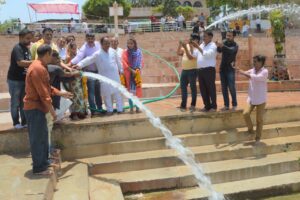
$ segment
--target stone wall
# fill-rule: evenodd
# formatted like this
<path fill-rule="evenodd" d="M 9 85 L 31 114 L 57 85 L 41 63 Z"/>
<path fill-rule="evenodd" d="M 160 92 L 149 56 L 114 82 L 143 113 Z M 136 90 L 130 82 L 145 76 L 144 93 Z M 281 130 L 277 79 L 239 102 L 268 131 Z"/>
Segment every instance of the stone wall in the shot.
<path fill-rule="evenodd" d="M 139 47 L 150 51 L 160 56 L 170 62 L 180 71 L 180 62 L 179 58 L 176 54 L 177 45 L 179 40 L 182 39 L 188 38 L 189 33 L 183 32 L 165 32 L 163 33 L 152 33 L 136 34 L 135 37 L 137 39 Z M 164 63 L 151 56 L 145 54 L 144 59 L 145 65 L 143 71 L 143 75 L 144 83 L 157 83 L 164 82 L 162 83 L 177 82 L 174 72 Z M 10 60 L 11 51 L 14 45 L 18 42 L 18 38 L 15 36 L 2 36 L 0 38 L 1 49 L 0 47 L 0 92 L 7 92 L 6 78 Z M 300 43 L 299 36 L 289 36 L 286 43 L 288 64 L 292 73 L 294 78 L 300 78 L 300 53 Z M 267 65 L 271 65 L 273 56 L 275 52 L 272 38 L 260 37 L 262 36 L 253 38 L 253 48 L 254 54 L 262 54 L 268 56 Z M 237 38 L 236 40 L 239 45 L 239 52 L 237 58 L 237 66 L 247 70 L 250 66 L 248 46 L 248 39 L 244 38 Z M 129 36 L 120 36 L 120 47 L 124 48 L 127 40 Z M 79 46 L 84 43 L 84 34 L 77 34 L 76 36 Z M 216 32 L 214 40 L 220 40 L 220 34 Z M 104 35 L 96 35 L 97 39 Z M 220 56 L 218 56 L 218 64 L 220 60 Z M 218 73 L 217 78 L 218 80 Z"/>

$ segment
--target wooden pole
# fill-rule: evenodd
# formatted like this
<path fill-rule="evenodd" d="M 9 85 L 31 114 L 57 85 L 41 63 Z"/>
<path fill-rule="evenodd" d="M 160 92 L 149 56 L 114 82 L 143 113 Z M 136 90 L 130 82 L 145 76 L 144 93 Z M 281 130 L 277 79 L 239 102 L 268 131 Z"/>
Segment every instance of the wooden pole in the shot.
<path fill-rule="evenodd" d="M 250 65 L 250 69 L 252 67 L 253 63 L 253 58 L 252 60 L 253 56 L 253 36 L 250 34 L 248 38 L 248 49 L 249 55 Z"/>
<path fill-rule="evenodd" d="M 29 7 L 29 4 L 27 4 L 28 13 L 29 15 L 30 23 L 32 23 L 32 20 Z"/>
<path fill-rule="evenodd" d="M 115 37 L 118 37 L 118 5 L 116 1 L 113 3 L 114 13 L 114 24 L 115 30 L 114 28 L 115 32 Z"/>

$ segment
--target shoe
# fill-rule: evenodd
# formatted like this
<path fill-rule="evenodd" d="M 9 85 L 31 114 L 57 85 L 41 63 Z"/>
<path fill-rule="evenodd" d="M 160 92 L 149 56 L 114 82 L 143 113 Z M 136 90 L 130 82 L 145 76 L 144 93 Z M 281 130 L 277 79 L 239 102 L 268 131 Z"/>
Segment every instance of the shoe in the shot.
<path fill-rule="evenodd" d="M 124 111 L 118 111 L 117 114 L 124 114 Z"/>
<path fill-rule="evenodd" d="M 27 128 L 29 126 L 26 124 L 21 126 L 23 126 L 23 128 Z"/>
<path fill-rule="evenodd" d="M 260 144 L 260 138 L 257 138 L 256 136 L 254 145 L 256 146 Z"/>
<path fill-rule="evenodd" d="M 207 112 L 216 112 L 217 110 L 213 108 L 212 108 Z"/>
<path fill-rule="evenodd" d="M 237 109 L 237 106 L 233 106 L 231 110 L 234 111 L 238 110 Z"/>
<path fill-rule="evenodd" d="M 230 108 L 226 106 L 222 108 L 221 107 L 220 111 L 228 111 L 229 109 Z"/>
<path fill-rule="evenodd" d="M 182 112 L 186 112 L 187 110 L 187 109 L 183 107 L 179 107 L 180 111 Z"/>
<path fill-rule="evenodd" d="M 108 116 L 112 116 L 113 114 L 113 112 L 107 112 L 106 115 Z"/>
<path fill-rule="evenodd" d="M 133 108 L 130 108 L 130 114 L 134 114 L 134 112 Z"/>
<path fill-rule="evenodd" d="M 208 112 L 210 110 L 205 109 L 207 108 L 203 108 L 198 111 L 203 112 Z"/>
<path fill-rule="evenodd" d="M 246 135 L 248 139 L 249 140 L 253 140 L 255 135 L 255 132 L 252 130 L 248 130 L 246 134 Z"/>
<path fill-rule="evenodd" d="M 17 124 L 13 126 L 15 127 L 13 128 L 18 129 L 22 129 L 24 127 L 20 124 Z"/>
<path fill-rule="evenodd" d="M 91 118 L 94 118 L 100 116 L 100 114 L 96 112 L 95 113 L 91 113 Z"/>
<path fill-rule="evenodd" d="M 41 172 L 32 173 L 35 175 L 48 176 L 52 175 L 53 174 L 53 170 L 49 169 L 45 170 Z"/>
<path fill-rule="evenodd" d="M 195 112 L 196 110 L 195 106 L 191 106 L 189 109 L 191 113 Z"/>

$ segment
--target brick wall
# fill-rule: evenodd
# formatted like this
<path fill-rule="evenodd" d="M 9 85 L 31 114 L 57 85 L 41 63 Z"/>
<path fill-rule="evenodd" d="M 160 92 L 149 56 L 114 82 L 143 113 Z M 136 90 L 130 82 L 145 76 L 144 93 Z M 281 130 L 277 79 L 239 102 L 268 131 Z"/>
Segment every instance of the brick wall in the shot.
<path fill-rule="evenodd" d="M 178 56 L 176 55 L 176 51 L 179 39 L 189 38 L 189 33 L 181 32 L 165 32 L 163 33 L 154 33 L 136 34 L 135 37 L 137 40 L 139 46 L 160 56 L 170 62 L 180 71 L 180 63 Z M 145 83 L 172 82 L 177 82 L 176 77 L 171 69 L 168 68 L 166 64 L 151 56 L 145 54 L 144 56 L 145 66 L 143 70 L 143 79 Z M 6 81 L 7 71 L 9 66 L 10 54 L 13 47 L 18 41 L 17 36 L 0 36 L 0 42 L 1 46 L 0 51 L 0 92 L 7 92 L 7 86 Z M 287 39 L 286 47 L 288 63 L 291 66 L 290 71 L 294 78 L 300 78 L 300 63 L 299 65 L 300 57 L 300 41 L 298 36 L 289 36 Z M 257 38 L 253 38 L 254 55 L 259 53 L 267 56 L 268 58 L 267 65 L 271 65 L 273 56 L 275 52 L 272 38 L 259 37 Z M 249 69 L 249 63 L 248 40 L 244 38 L 237 38 L 236 40 L 240 48 L 237 58 L 237 65 L 244 69 Z M 76 37 L 77 43 L 80 47 L 84 42 L 84 35 L 79 33 Z M 128 36 L 120 36 L 120 47 L 124 48 L 126 43 Z M 220 40 L 220 34 L 215 34 L 214 40 Z M 243 76 L 238 76 L 238 80 L 243 80 Z M 97 39 L 104 35 L 96 35 Z M 218 56 L 218 64 L 220 61 L 220 56 Z M 218 72 L 217 75 L 217 80 L 218 79 Z"/>

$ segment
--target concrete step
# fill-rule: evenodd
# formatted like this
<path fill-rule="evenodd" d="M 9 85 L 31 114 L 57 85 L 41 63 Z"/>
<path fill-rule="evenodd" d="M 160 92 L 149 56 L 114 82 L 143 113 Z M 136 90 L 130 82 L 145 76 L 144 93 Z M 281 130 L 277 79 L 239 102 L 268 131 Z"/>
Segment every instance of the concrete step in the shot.
<path fill-rule="evenodd" d="M 287 173 L 276 175 L 256 178 L 238 181 L 222 183 L 213 185 L 214 189 L 219 192 L 224 194 L 227 199 L 238 200 L 255 200 L 267 197 L 288 194 L 300 191 L 300 172 L 298 171 L 296 172 Z M 136 200 L 140 199 L 147 200 L 172 200 L 176 197 L 181 197 L 178 199 L 191 200 L 207 200 L 208 196 L 209 196 L 208 192 L 203 190 L 198 187 L 189 187 L 191 188 L 169 190 L 169 191 L 154 192 L 148 193 L 128 195 L 124 198 L 127 200 Z"/>
<path fill-rule="evenodd" d="M 90 200 L 124 200 L 123 194 L 120 187 L 120 184 L 117 182 L 110 180 L 103 179 L 95 177 L 89 177 L 89 192 Z"/>
<path fill-rule="evenodd" d="M 49 176 L 40 176 L 32 174 L 31 165 L 32 161 L 30 155 L 0 155 L 0 191 L 0 199 L 7 200 L 52 200 L 56 185 L 57 181 L 56 174 Z"/>
<path fill-rule="evenodd" d="M 82 155 L 79 146 L 84 145 L 105 144 L 115 142 L 160 137 L 162 136 L 160 130 L 153 127 L 145 117 L 133 118 L 125 115 L 119 117 L 123 120 L 115 120 L 108 122 L 109 118 L 102 118 L 104 122 L 92 123 L 88 121 L 79 123 L 71 122 L 66 125 L 63 125 L 54 130 L 54 137 L 61 141 L 65 148 L 63 152 L 63 157 L 70 160 L 82 157 Z M 179 112 L 175 109 L 167 111 L 167 115 L 160 116 L 160 118 L 165 125 L 172 131 L 174 135 L 178 135 L 188 133 L 201 133 L 233 129 L 246 126 L 242 115 L 242 111 L 240 110 L 233 112 L 202 113 L 196 112 L 192 114 Z M 298 121 L 300 116 L 299 117 L 300 107 L 298 106 L 286 106 L 280 107 L 267 108 L 265 116 L 265 124 L 284 123 L 282 122 Z M 283 119 L 282 117 L 282 113 L 288 113 Z"/>
<path fill-rule="evenodd" d="M 76 157 L 81 158 L 112 154 L 129 153 L 146 151 L 157 150 L 166 148 L 166 141 L 164 137 L 154 137 L 152 138 L 148 138 L 136 140 L 132 140 L 116 142 L 112 142 L 103 144 L 96 144 L 82 145 L 76 146 Z M 248 140 L 247 132 L 247 128 L 239 128 L 219 132 L 205 133 L 188 133 L 176 136 L 181 139 L 185 146 L 191 147 L 194 146 L 208 145 L 212 144 L 233 143 Z M 288 136 L 295 135 L 300 133 L 300 121 L 295 122 L 282 123 L 266 125 L 264 127 L 263 139 L 284 136 Z M 65 150 L 65 153 L 70 154 L 75 151 L 75 148 L 69 148 Z"/>
<path fill-rule="evenodd" d="M 268 139 L 264 139 L 260 145 L 253 147 L 253 142 L 244 142 L 229 144 L 210 145 L 193 147 L 189 148 L 195 155 L 195 159 L 201 163 L 204 162 L 210 162 L 224 160 L 236 159 L 246 157 L 255 157 L 259 158 L 271 154 L 280 153 L 286 151 L 294 151 L 300 149 L 300 135 L 295 136 L 281 137 Z M 170 149 L 165 150 L 147 151 L 144 152 L 102 156 L 98 157 L 84 159 L 80 159 L 80 162 L 89 163 L 91 167 L 90 170 L 90 174 L 96 174 L 109 173 L 133 171 L 140 170 L 184 165 L 182 161 L 178 159 L 177 154 L 174 150 Z"/>
<path fill-rule="evenodd" d="M 74 200 L 89 200 L 89 185 L 88 168 L 86 164 L 79 163 L 73 162 L 64 162 L 62 165 L 62 170 L 63 174 L 59 177 L 59 181 L 57 185 L 57 190 L 54 194 L 54 196 L 53 200 L 63 200 L 67 199 Z"/>
<path fill-rule="evenodd" d="M 269 155 L 258 159 L 254 157 L 247 157 L 240 159 L 227 160 L 207 163 L 202 163 L 203 170 L 210 178 L 213 184 L 242 180 L 274 175 L 292 172 L 299 171 L 300 167 L 299 160 L 300 151 L 296 151 L 292 152 L 288 152 Z M 96 177 L 101 179 L 115 180 L 120 183 L 123 193 L 134 192 L 169 189 L 174 188 L 181 188 L 197 186 L 197 182 L 190 169 L 186 166 L 177 166 L 171 167 L 153 169 L 115 173 L 94 175 Z"/>
<path fill-rule="evenodd" d="M 122 141 L 134 140 L 158 137 L 162 136 L 161 131 L 151 125 L 147 117 L 142 113 L 135 115 L 126 114 L 122 115 L 116 115 L 109 117 L 89 118 L 79 121 L 65 121 L 59 124 L 56 124 L 52 132 L 53 140 L 64 147 L 62 153 L 63 159 L 72 160 L 78 158 L 77 155 L 81 155 L 80 150 L 78 146 L 84 145 L 103 144 Z M 153 104 L 148 106 L 175 135 L 190 133 L 205 133 L 245 127 L 245 123 L 243 118 L 241 109 L 236 111 L 224 112 L 206 113 L 196 112 L 192 114 L 188 112 L 183 113 L 175 108 L 177 104 L 173 98 L 169 100 Z M 288 93 L 282 94 L 275 94 L 273 93 L 269 95 L 273 102 L 266 110 L 264 125 L 271 124 L 288 122 L 300 120 L 299 111 L 300 113 L 300 107 L 297 103 L 297 95 L 293 96 Z M 29 152 L 28 135 L 27 130 L 3 129 L 0 126 L 0 153 L 12 153 Z M 279 95 L 285 95 L 291 98 L 291 102 L 288 102 L 285 106 L 275 101 Z M 246 98 L 244 93 L 242 98 Z M 295 101 L 295 105 L 290 104 Z M 67 150 L 72 148 L 72 152 Z"/>

